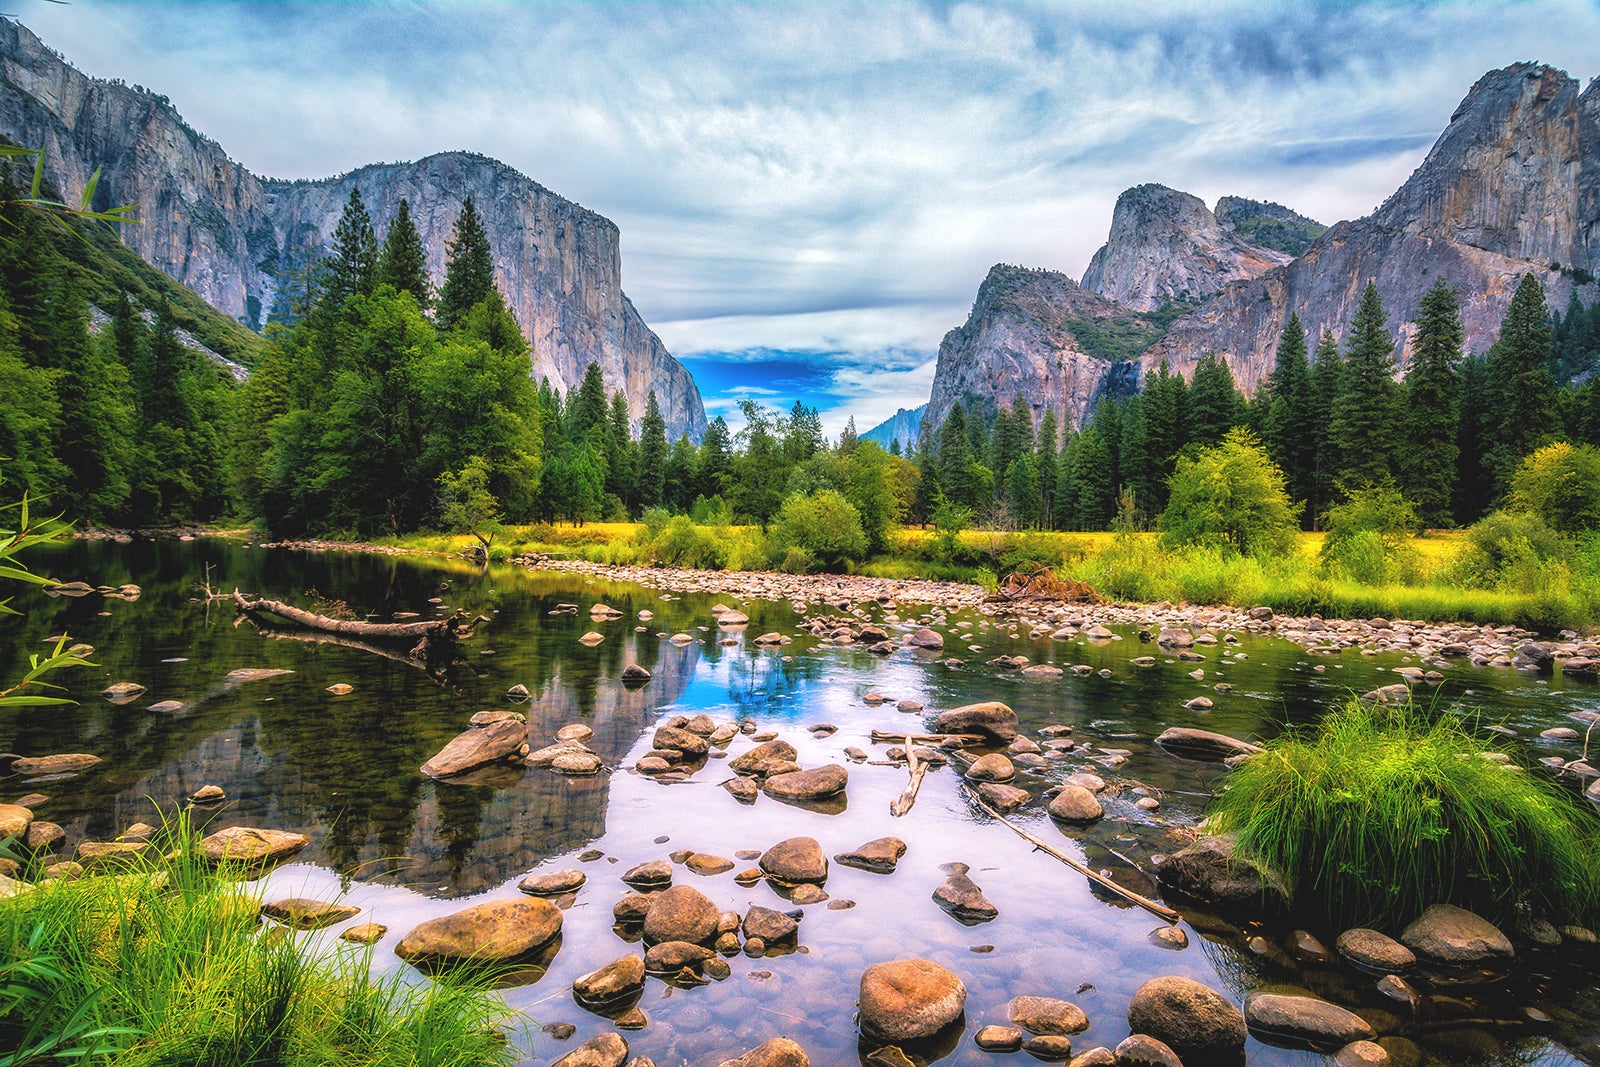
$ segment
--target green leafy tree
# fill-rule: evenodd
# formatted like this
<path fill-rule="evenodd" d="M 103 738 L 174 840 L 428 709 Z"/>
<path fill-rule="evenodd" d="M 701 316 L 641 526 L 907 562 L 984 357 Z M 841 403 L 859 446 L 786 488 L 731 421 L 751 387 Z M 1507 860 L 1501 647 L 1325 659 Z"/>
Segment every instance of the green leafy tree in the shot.
<path fill-rule="evenodd" d="M 425 312 L 430 306 L 432 298 L 428 275 L 426 251 L 411 215 L 408 199 L 402 198 L 387 232 L 377 262 L 376 283 L 389 285 L 400 292 L 408 292 Z"/>
<path fill-rule="evenodd" d="M 461 211 L 457 218 L 452 239 L 449 243 L 445 280 L 439 294 L 436 315 L 440 329 L 449 330 L 474 306 L 486 299 L 494 287 L 492 250 L 486 231 L 472 199 L 470 195 L 464 199 Z"/>
<path fill-rule="evenodd" d="M 813 494 L 792 496 L 785 500 L 772 529 L 772 542 L 775 549 L 788 555 L 787 564 L 791 569 L 810 569 L 811 565 L 827 568 L 837 568 L 864 558 L 867 551 L 867 539 L 858 513 L 841 492 L 825 488 Z"/>
<path fill-rule="evenodd" d="M 1442 527 L 1452 522 L 1459 458 L 1457 441 L 1460 417 L 1460 388 L 1459 367 L 1462 356 L 1463 332 L 1456 293 L 1440 277 L 1421 302 L 1411 364 L 1404 383 L 1404 444 L 1401 468 L 1407 496 L 1414 501 L 1423 524 Z"/>
<path fill-rule="evenodd" d="M 1344 367 L 1341 386 L 1330 413 L 1330 432 L 1339 452 L 1334 482 L 1351 486 L 1376 484 L 1391 476 L 1400 459 L 1396 429 L 1399 411 L 1393 359 L 1394 341 L 1388 331 L 1382 301 L 1374 283 L 1368 283 L 1354 318 L 1344 352 Z"/>
<path fill-rule="evenodd" d="M 1192 544 L 1231 549 L 1241 554 L 1284 553 L 1292 550 L 1297 526 L 1297 508 L 1289 502 L 1285 477 L 1253 434 L 1241 428 L 1229 432 L 1220 444 L 1181 458 L 1171 479 L 1169 504 L 1158 520 L 1162 543 L 1170 547 Z"/>
<path fill-rule="evenodd" d="M 1549 527 L 1562 533 L 1573 534 L 1600 529 L 1600 450 L 1592 446 L 1556 442 L 1536 450 L 1524 459 L 1511 478 L 1509 500 L 1513 509 L 1538 516 Z"/>
<path fill-rule="evenodd" d="M 441 519 L 448 531 L 468 533 L 475 538 L 486 553 L 500 525 L 499 504 L 489 489 L 491 470 L 489 462 L 483 457 L 474 455 L 459 471 L 442 473 L 438 479 Z"/>

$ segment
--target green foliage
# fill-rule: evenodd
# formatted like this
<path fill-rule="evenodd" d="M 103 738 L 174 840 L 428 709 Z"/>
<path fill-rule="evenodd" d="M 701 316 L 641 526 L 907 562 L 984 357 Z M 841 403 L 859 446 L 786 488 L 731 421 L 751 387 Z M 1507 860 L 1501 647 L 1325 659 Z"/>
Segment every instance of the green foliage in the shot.
<path fill-rule="evenodd" d="M 1312 243 L 1326 231 L 1326 227 L 1276 204 L 1235 197 L 1225 197 L 1217 204 L 1217 218 L 1240 236 L 1256 246 L 1276 250 L 1298 257 L 1308 250 Z"/>
<path fill-rule="evenodd" d="M 836 569 L 865 557 L 868 544 L 858 510 L 837 490 L 825 489 L 808 495 L 792 496 L 785 500 L 772 530 L 771 539 L 775 551 L 787 554 L 791 548 L 803 550 L 817 566 Z"/>
<path fill-rule="evenodd" d="M 1491 480 L 1493 497 L 1503 495 L 1519 462 L 1554 429 L 1554 385 L 1549 372 L 1552 332 L 1542 284 L 1532 272 L 1523 275 L 1502 323 L 1499 337 L 1488 353 L 1487 370 L 1491 386 L 1490 422 L 1494 433 L 1487 440 L 1486 472 Z"/>
<path fill-rule="evenodd" d="M 115 1062 L 136 1067 L 172 1064 L 225 1067 L 243 1063 L 389 1065 L 454 1067 L 512 1062 L 510 1047 L 493 1030 L 509 1011 L 484 986 L 447 974 L 419 986 L 394 978 L 372 978 L 370 952 L 320 953 L 300 938 L 258 924 L 259 897 L 239 888 L 236 872 L 211 868 L 199 854 L 198 836 L 181 818 L 165 826 L 149 859 L 131 861 L 123 875 L 41 884 L 0 908 L 0 957 L 50 969 L 50 1000 L 1 1003 L 0 1034 L 11 1036 L 40 1023 L 81 1043 L 116 1047 Z"/>
<path fill-rule="evenodd" d="M 1209 352 L 1202 355 L 1197 363 L 1187 396 L 1186 437 L 1188 441 L 1205 446 L 1216 445 L 1233 428 L 1243 425 L 1245 416 L 1244 400 L 1236 388 L 1230 369 L 1224 360 Z"/>
<path fill-rule="evenodd" d="M 1587 445 L 1574 446 L 1565 442 L 1558 442 L 1541 448 L 1524 458 L 1511 478 L 1509 501 L 1513 509 L 1536 515 L 1553 530 L 1568 534 L 1600 528 L 1600 449 Z"/>
<path fill-rule="evenodd" d="M 1158 521 L 1164 545 L 1202 544 L 1246 554 L 1288 551 L 1293 544 L 1297 513 L 1288 500 L 1283 473 L 1272 462 L 1256 438 L 1248 430 L 1232 430 L 1216 447 L 1201 449 L 1196 456 L 1181 458 L 1170 482 L 1170 502 Z"/>
<path fill-rule="evenodd" d="M 1404 448 L 1396 475 L 1403 478 L 1407 493 L 1415 502 L 1424 525 L 1443 526 L 1451 524 L 1459 467 L 1460 392 L 1459 371 L 1464 337 L 1456 294 L 1441 277 L 1422 299 L 1412 357 L 1404 385 Z"/>
<path fill-rule="evenodd" d="M 1395 341 L 1388 330 L 1383 305 L 1374 283 L 1368 282 L 1345 344 L 1343 376 L 1329 413 L 1332 442 L 1337 448 L 1333 482 L 1351 486 L 1378 483 L 1394 475 L 1400 456 L 1395 428 L 1399 411 L 1397 387 L 1393 378 Z"/>
<path fill-rule="evenodd" d="M 439 294 L 436 310 L 436 319 L 441 329 L 450 330 L 474 307 L 488 298 L 490 291 L 494 289 L 492 252 L 486 231 L 471 196 L 466 196 L 456 221 L 453 236 L 448 245 L 448 258 L 444 283 Z"/>
<path fill-rule="evenodd" d="M 1081 350 L 1090 355 L 1116 362 L 1137 359 L 1165 334 L 1171 323 L 1198 306 L 1198 300 L 1178 299 L 1169 302 L 1157 311 L 1137 316 L 1130 315 L 1101 317 L 1087 316 L 1071 316 L 1068 321 L 1068 328 Z"/>
<path fill-rule="evenodd" d="M 1392 483 L 1385 482 L 1378 485 L 1349 490 L 1342 502 L 1327 509 L 1322 520 L 1328 532 L 1320 553 L 1321 562 L 1331 572 L 1368 585 L 1405 584 L 1416 571 L 1416 560 L 1405 543 L 1420 527 L 1415 509 Z"/>
<path fill-rule="evenodd" d="M 1280 336 L 1274 368 L 1256 399 L 1261 415 L 1261 436 L 1271 458 L 1285 473 L 1288 491 L 1292 499 L 1308 502 L 1316 497 L 1317 431 L 1311 367 L 1308 356 L 1306 335 L 1298 315 L 1292 313 Z"/>
<path fill-rule="evenodd" d="M 1594 814 L 1580 810 L 1573 798 L 1521 768 L 1484 759 L 1485 746 L 1449 715 L 1431 717 L 1415 707 L 1370 706 L 1355 702 L 1327 716 L 1313 732 L 1291 732 L 1236 768 L 1208 818 L 1214 833 L 1237 833 L 1241 849 L 1284 873 L 1293 886 L 1298 907 L 1319 914 L 1337 930 L 1360 924 L 1396 928 L 1433 903 L 1450 902 L 1503 922 L 1522 904 L 1538 915 L 1560 915 L 1585 923 L 1600 913 L 1600 851 Z"/>
<path fill-rule="evenodd" d="M 488 461 L 480 456 L 472 456 L 460 471 L 443 473 L 438 478 L 441 520 L 446 528 L 454 532 L 469 532 L 487 551 L 500 524 L 499 503 L 489 490 L 491 471 Z"/>
<path fill-rule="evenodd" d="M 431 304 L 431 288 L 428 278 L 426 251 L 411 216 L 408 199 L 402 198 L 386 234 L 376 267 L 376 283 L 390 285 L 398 292 L 409 292 L 422 310 L 427 310 Z"/>

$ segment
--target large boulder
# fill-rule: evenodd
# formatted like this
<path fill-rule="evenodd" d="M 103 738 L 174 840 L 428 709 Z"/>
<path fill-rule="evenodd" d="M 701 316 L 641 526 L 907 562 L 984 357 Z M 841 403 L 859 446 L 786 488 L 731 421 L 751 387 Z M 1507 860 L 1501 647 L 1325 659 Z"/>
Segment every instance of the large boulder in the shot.
<path fill-rule="evenodd" d="M 1047 808 L 1049 815 L 1060 821 L 1073 824 L 1089 824 L 1097 821 L 1104 816 L 1104 809 L 1092 791 L 1080 785 L 1068 784 L 1063 787 L 1050 802 Z"/>
<path fill-rule="evenodd" d="M 1015 775 L 1015 768 L 1012 762 L 1005 754 L 996 752 L 983 755 L 976 759 L 967 770 L 965 776 L 969 781 L 994 783 L 1010 781 Z"/>
<path fill-rule="evenodd" d="M 939 732 L 949 734 L 977 734 L 997 744 L 1008 745 L 1016 739 L 1018 730 L 1016 713 L 1008 706 L 998 701 L 991 701 L 962 706 L 940 713 L 936 719 L 936 728 Z"/>
<path fill-rule="evenodd" d="M 33 818 L 32 811 L 25 807 L 12 804 L 0 804 L 0 840 L 23 837 Z"/>
<path fill-rule="evenodd" d="M 924 959 L 909 959 L 872 965 L 862 975 L 859 997 L 859 1022 L 861 1033 L 869 1039 L 890 1043 L 900 1043 L 932 1037 L 962 1016 L 967 992 L 965 985 L 956 975 L 940 965 Z"/>
<path fill-rule="evenodd" d="M 307 835 L 285 831 L 234 826 L 225 828 L 203 838 L 201 842 L 202 855 L 212 863 L 223 862 L 250 865 L 272 863 L 298 852 L 309 843 Z"/>
<path fill-rule="evenodd" d="M 1239 1009 L 1221 994 L 1193 980 L 1177 976 L 1165 976 L 1149 980 L 1137 990 L 1128 1007 L 1128 1023 L 1133 1032 L 1149 1035 L 1169 1046 L 1183 1060 L 1218 1059 L 1236 1055 L 1243 1049 L 1247 1032 L 1246 1022 Z"/>
<path fill-rule="evenodd" d="M 1256 992 L 1245 996 L 1244 1015 L 1250 1030 L 1276 1037 L 1305 1042 L 1319 1047 L 1334 1049 L 1358 1040 L 1373 1041 L 1377 1035 L 1368 1021 L 1341 1007 L 1314 997 Z"/>
<path fill-rule="evenodd" d="M 452 962 L 495 963 L 515 959 L 545 946 L 561 932 L 562 913 L 555 904 L 538 897 L 492 901 L 424 922 L 405 935 L 395 949 L 401 959 Z"/>
<path fill-rule="evenodd" d="M 810 1067 L 809 1059 L 801 1047 L 789 1038 L 779 1037 L 770 1040 L 734 1060 L 725 1061 L 719 1067 Z"/>
<path fill-rule="evenodd" d="M 1352 928 L 1341 933 L 1336 941 L 1336 952 L 1355 968 L 1378 974 L 1398 974 L 1408 972 L 1416 962 L 1416 956 L 1410 949 L 1379 931 L 1363 928 Z"/>
<path fill-rule="evenodd" d="M 944 648 L 944 638 L 936 632 L 928 628 L 924 627 L 918 629 L 910 635 L 907 641 L 911 647 L 938 650 Z"/>
<path fill-rule="evenodd" d="M 1235 756 L 1259 754 L 1262 750 L 1260 746 L 1211 731 L 1182 727 L 1171 727 L 1156 738 L 1156 744 L 1169 752 L 1182 758 L 1205 762 L 1221 762 Z"/>
<path fill-rule="evenodd" d="M 759 867 L 766 876 L 780 883 L 793 885 L 805 883 L 820 884 L 826 880 L 828 873 L 827 859 L 818 842 L 811 837 L 795 837 L 779 842 L 770 848 L 760 857 Z"/>
<path fill-rule="evenodd" d="M 420 773 L 430 778 L 445 778 L 466 773 L 477 768 L 527 755 L 527 726 L 516 719 L 505 719 L 480 728 L 471 728 L 463 732 L 449 742 L 420 768 Z"/>
<path fill-rule="evenodd" d="M 653 737 L 653 747 L 657 749 L 675 750 L 691 757 L 705 756 L 708 752 L 708 743 L 705 737 L 679 728 L 663 726 L 657 729 Z"/>
<path fill-rule="evenodd" d="M 675 886 L 653 896 L 644 919 L 644 937 L 648 943 L 679 941 L 699 944 L 711 940 L 718 931 L 720 911 L 708 897 L 690 886 Z"/>
<path fill-rule="evenodd" d="M 1289 910 L 1291 894 L 1288 884 L 1279 874 L 1255 863 L 1241 854 L 1234 839 L 1229 836 L 1207 837 L 1169 857 L 1156 868 L 1157 881 L 1164 890 L 1210 906 L 1218 911 L 1255 918 L 1285 915 Z"/>
<path fill-rule="evenodd" d="M 1401 932 L 1400 941 L 1425 961 L 1450 966 L 1461 966 L 1496 963 L 1512 958 L 1514 951 L 1511 942 L 1499 928 L 1472 912 L 1446 904 L 1438 904 L 1429 908 Z"/>
<path fill-rule="evenodd" d="M 848 773 L 844 767 L 832 764 L 806 770 L 771 775 L 764 780 L 763 789 L 769 795 L 780 799 L 795 800 L 816 800 L 834 796 L 844 791 L 848 782 Z"/>

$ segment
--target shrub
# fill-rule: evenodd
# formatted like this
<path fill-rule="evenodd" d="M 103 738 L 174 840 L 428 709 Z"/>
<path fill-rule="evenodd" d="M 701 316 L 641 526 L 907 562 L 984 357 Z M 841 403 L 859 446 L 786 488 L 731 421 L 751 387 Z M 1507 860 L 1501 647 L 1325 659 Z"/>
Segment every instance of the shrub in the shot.
<path fill-rule="evenodd" d="M 1563 441 L 1539 449 L 1526 457 L 1512 476 L 1510 487 L 1510 503 L 1515 510 L 1534 514 L 1553 530 L 1571 534 L 1600 527 L 1600 449 L 1587 445 L 1574 446 Z"/>
<path fill-rule="evenodd" d="M 1496 511 L 1467 529 L 1468 546 L 1457 560 L 1455 579 L 1464 584 L 1490 589 L 1514 570 L 1537 566 L 1542 561 L 1559 559 L 1566 550 L 1565 540 L 1536 514 L 1527 512 Z"/>
<path fill-rule="evenodd" d="M 1598 824 L 1568 793 L 1520 768 L 1483 759 L 1484 747 L 1452 717 L 1429 717 L 1416 707 L 1368 706 L 1354 700 L 1309 732 L 1291 732 L 1236 768 L 1212 809 L 1209 825 L 1217 833 L 1236 832 L 1245 853 L 1276 868 L 1291 880 L 1298 905 L 1341 929 L 1352 924 L 1398 926 L 1436 902 L 1453 903 L 1502 922 L 1521 904 L 1537 914 L 1585 922 L 1600 912 Z"/>
<path fill-rule="evenodd" d="M 787 554 L 790 548 L 799 548 L 811 554 L 818 566 L 832 568 L 863 559 L 867 550 L 867 539 L 857 511 L 837 490 L 822 490 L 810 495 L 789 497 L 783 504 L 772 530 L 772 546 L 775 551 Z"/>
<path fill-rule="evenodd" d="M 722 545 L 710 530 L 696 524 L 688 516 L 673 516 L 665 523 L 660 532 L 650 543 L 649 552 L 658 562 L 673 566 L 697 569 L 722 569 L 724 562 Z"/>
<path fill-rule="evenodd" d="M 1158 521 L 1164 545 L 1198 544 L 1230 549 L 1243 554 L 1291 551 L 1295 538 L 1297 509 L 1289 502 L 1284 474 L 1271 460 L 1257 439 L 1248 430 L 1234 429 L 1218 445 L 1181 458 L 1170 480 L 1170 502 Z"/>

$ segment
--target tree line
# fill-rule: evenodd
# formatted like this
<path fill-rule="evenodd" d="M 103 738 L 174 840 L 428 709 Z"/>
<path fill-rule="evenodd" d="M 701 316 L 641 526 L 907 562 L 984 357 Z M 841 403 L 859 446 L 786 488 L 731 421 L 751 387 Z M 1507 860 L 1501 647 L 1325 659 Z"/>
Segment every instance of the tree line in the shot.
<path fill-rule="evenodd" d="M 1189 382 L 1162 363 L 1130 397 L 1101 399 L 1080 430 L 1064 429 L 1049 407 L 1037 421 L 1023 396 L 987 419 L 957 403 L 940 425 L 925 424 L 912 457 L 919 477 L 911 519 L 927 522 L 942 502 L 961 506 L 992 526 L 1100 531 L 1119 519 L 1149 526 L 1168 506 L 1173 474 L 1181 460 L 1222 442 L 1232 429 L 1250 429 L 1285 476 L 1289 499 L 1301 503 L 1301 522 L 1313 529 L 1350 493 L 1390 485 L 1411 502 L 1421 522 L 1430 527 L 1467 526 L 1500 505 L 1523 458 L 1553 441 L 1600 445 L 1600 304 L 1587 308 L 1574 295 L 1564 316 L 1550 314 L 1537 276 L 1522 277 L 1493 346 L 1483 354 L 1465 353 L 1458 295 L 1440 279 L 1421 301 L 1405 378 L 1396 380 L 1395 346 L 1380 295 L 1369 282 L 1341 346 L 1326 330 L 1313 350 L 1299 317 L 1291 315 L 1280 336 L 1274 369 L 1253 398 L 1245 400 L 1224 359 L 1202 354 Z"/>

